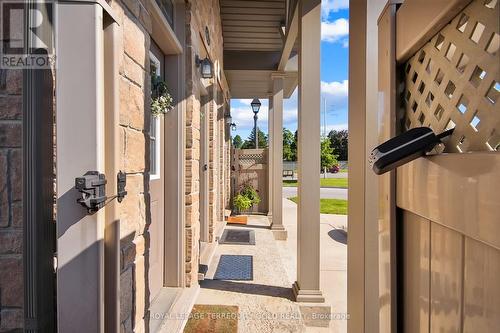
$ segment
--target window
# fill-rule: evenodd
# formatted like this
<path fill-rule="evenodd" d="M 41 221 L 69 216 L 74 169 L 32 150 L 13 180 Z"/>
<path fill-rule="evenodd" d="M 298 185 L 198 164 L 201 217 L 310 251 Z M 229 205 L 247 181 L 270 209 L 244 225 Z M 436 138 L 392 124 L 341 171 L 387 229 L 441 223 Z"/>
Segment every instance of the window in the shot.
<path fill-rule="evenodd" d="M 159 178 L 160 174 L 160 118 L 151 115 L 150 128 L 149 136 L 150 138 L 150 179 Z M 161 72 L 160 69 L 161 67 L 159 59 L 150 52 L 150 76 L 161 76 Z"/>
<path fill-rule="evenodd" d="M 171 0 L 156 0 L 156 2 L 161 10 L 168 23 L 169 23 L 172 28 L 173 26 L 173 16 L 174 10 L 173 1 Z"/>

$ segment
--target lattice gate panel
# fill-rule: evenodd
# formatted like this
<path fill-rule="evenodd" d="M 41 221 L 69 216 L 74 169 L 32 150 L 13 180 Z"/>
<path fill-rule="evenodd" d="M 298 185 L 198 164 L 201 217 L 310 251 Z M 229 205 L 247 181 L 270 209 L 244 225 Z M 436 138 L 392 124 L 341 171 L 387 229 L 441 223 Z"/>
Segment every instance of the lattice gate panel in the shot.
<path fill-rule="evenodd" d="M 499 49 L 500 43 L 499 27 L 500 23 L 500 0 L 475 0 L 467 7 L 413 56 L 405 65 L 404 89 L 401 89 L 403 104 L 401 111 L 405 129 L 428 125 L 436 132 L 441 132 L 446 129 L 455 128 L 453 135 L 446 144 L 445 152 L 460 152 L 493 150 L 500 151 L 500 53 Z"/>

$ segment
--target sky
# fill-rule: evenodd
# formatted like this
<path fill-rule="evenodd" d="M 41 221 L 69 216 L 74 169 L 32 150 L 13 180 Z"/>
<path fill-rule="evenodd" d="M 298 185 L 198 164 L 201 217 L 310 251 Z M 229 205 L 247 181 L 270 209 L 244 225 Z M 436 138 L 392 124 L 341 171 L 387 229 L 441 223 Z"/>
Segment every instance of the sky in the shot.
<path fill-rule="evenodd" d="M 321 47 L 321 111 L 324 111 L 324 100 L 326 100 L 326 125 L 327 132 L 333 129 L 338 130 L 347 129 L 348 57 L 348 22 L 349 12 L 348 8 L 349 0 L 322 0 Z M 251 99 L 231 99 L 231 114 L 234 122 L 237 126 L 236 130 L 232 132 L 232 136 L 240 135 L 243 140 L 247 139 L 253 128 L 253 113 L 250 106 Z M 284 100 L 283 121 L 283 126 L 294 132 L 297 128 L 297 90 L 290 98 Z M 267 134 L 268 130 L 268 99 L 261 100 L 262 105 L 258 115 L 258 127 Z M 323 112 L 321 118 L 321 129 L 323 132 Z"/>

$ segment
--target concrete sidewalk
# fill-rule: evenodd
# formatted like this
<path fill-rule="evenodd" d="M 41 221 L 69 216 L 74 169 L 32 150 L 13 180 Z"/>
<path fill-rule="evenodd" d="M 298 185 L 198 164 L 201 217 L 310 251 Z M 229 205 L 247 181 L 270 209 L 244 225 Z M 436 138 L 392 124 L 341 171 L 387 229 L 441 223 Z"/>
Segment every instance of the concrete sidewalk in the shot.
<path fill-rule="evenodd" d="M 225 229 L 244 229 L 255 230 L 255 245 L 235 245 L 219 244 L 211 261 L 205 279 L 200 282 L 201 289 L 195 304 L 235 305 L 239 307 L 239 313 L 238 332 L 242 333 L 293 332 L 305 332 L 305 326 L 301 317 L 299 307 L 293 300 L 292 283 L 289 279 L 280 257 L 276 242 L 269 227 L 269 222 L 267 216 L 249 216 L 249 223 L 245 226 L 228 225 Z M 249 281 L 219 280 L 212 280 L 222 254 L 241 255 L 253 255 L 253 280 Z"/>
<path fill-rule="evenodd" d="M 307 332 L 347 332 L 347 322 L 345 318 L 347 311 L 347 235 L 343 229 L 344 227 L 347 232 L 347 216 L 339 215 L 321 214 L 320 239 L 320 287 L 326 300 L 326 304 L 331 305 L 332 317 L 329 329 L 307 327 Z M 284 225 L 288 233 L 288 239 L 285 241 L 277 241 L 277 246 L 289 280 L 296 281 L 297 253 L 297 205 L 293 202 L 284 198 L 283 201 L 283 217 Z"/>

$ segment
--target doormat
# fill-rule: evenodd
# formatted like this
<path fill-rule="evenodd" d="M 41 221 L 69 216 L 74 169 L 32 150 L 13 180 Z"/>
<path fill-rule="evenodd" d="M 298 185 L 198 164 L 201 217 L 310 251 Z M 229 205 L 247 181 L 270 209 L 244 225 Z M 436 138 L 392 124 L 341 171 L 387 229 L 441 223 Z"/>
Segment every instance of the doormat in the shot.
<path fill-rule="evenodd" d="M 250 255 L 221 255 L 216 272 L 213 279 L 216 280 L 253 280 L 253 257 Z"/>
<path fill-rule="evenodd" d="M 201 305 L 195 304 L 192 310 L 183 333 L 199 333 L 214 332 L 237 333 L 238 329 L 238 306 L 212 305 Z"/>
<path fill-rule="evenodd" d="M 228 244 L 249 245 L 255 245 L 255 234 L 254 230 L 243 230 L 229 229 L 225 229 L 219 241 L 219 244 Z"/>

